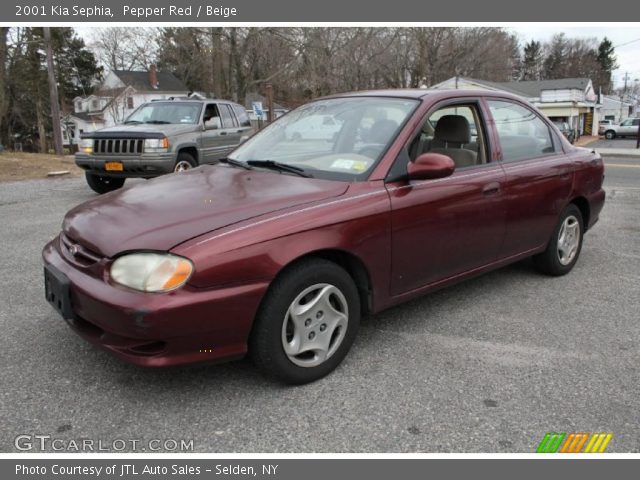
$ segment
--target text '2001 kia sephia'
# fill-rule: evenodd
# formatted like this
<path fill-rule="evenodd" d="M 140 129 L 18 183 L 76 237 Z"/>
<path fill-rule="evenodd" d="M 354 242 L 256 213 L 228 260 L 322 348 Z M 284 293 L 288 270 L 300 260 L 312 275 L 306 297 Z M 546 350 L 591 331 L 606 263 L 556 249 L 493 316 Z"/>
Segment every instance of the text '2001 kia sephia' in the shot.
<path fill-rule="evenodd" d="M 531 256 L 542 271 L 555 276 L 569 272 L 578 260 L 585 232 L 595 224 L 604 202 L 603 163 L 598 154 L 571 145 L 554 126 L 531 105 L 512 95 L 473 91 L 396 90 L 352 93 L 318 100 L 294 110 L 248 140 L 220 163 L 158 178 L 93 199 L 71 210 L 64 219 L 62 233 L 44 248 L 46 297 L 78 334 L 127 361 L 144 366 L 167 366 L 207 360 L 228 360 L 250 354 L 261 369 L 287 383 L 305 383 L 328 374 L 343 360 L 355 338 L 360 318 L 441 287 Z"/>

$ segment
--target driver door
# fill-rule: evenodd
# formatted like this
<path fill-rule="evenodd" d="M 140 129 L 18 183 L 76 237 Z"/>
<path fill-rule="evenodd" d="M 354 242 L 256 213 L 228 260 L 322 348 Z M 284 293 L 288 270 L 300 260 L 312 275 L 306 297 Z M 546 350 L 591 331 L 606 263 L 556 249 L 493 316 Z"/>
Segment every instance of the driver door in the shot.
<path fill-rule="evenodd" d="M 449 156 L 459 163 L 451 176 L 442 179 L 392 182 L 386 184 L 391 202 L 392 228 L 392 264 L 391 295 L 398 295 L 431 285 L 487 265 L 496 260 L 505 232 L 506 215 L 502 187 L 505 177 L 502 167 L 492 158 L 479 99 L 459 104 L 442 106 L 429 113 L 425 123 L 397 160 L 406 173 L 406 164 L 421 154 L 434 150 L 447 155 L 448 139 L 459 140 L 461 145 L 454 148 L 476 152 L 475 161 L 473 154 L 461 155 L 451 152 Z M 451 132 L 439 135 L 437 123 L 442 121 L 454 126 L 466 123 L 460 117 L 469 122 L 467 133 Z"/>

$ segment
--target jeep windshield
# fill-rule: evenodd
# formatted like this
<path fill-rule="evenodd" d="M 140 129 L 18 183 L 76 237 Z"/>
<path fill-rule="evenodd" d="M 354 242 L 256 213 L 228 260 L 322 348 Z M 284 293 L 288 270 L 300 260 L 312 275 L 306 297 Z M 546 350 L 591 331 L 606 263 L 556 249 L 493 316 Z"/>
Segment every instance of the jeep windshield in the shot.
<path fill-rule="evenodd" d="M 197 124 L 199 121 L 202 104 L 191 102 L 175 102 L 154 102 L 142 105 L 125 120 L 124 124 Z"/>
<path fill-rule="evenodd" d="M 316 178 L 350 181 L 366 179 L 417 106 L 420 101 L 405 98 L 373 97 L 345 97 L 314 101 L 288 113 L 252 137 L 230 155 L 231 159 L 260 168 L 260 164 L 288 165 Z"/>

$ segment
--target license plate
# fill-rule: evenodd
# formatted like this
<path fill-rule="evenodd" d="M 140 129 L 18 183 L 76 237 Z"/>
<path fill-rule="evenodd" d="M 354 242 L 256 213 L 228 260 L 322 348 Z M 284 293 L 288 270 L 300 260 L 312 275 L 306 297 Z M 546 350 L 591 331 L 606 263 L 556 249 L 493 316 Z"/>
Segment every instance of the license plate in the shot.
<path fill-rule="evenodd" d="M 64 319 L 73 319 L 74 317 L 71 305 L 70 294 L 70 283 L 68 277 L 58 269 L 51 265 L 44 266 L 45 294 L 47 300 Z"/>
<path fill-rule="evenodd" d="M 123 164 L 120 162 L 106 162 L 105 165 L 105 170 L 108 171 L 123 171 Z"/>

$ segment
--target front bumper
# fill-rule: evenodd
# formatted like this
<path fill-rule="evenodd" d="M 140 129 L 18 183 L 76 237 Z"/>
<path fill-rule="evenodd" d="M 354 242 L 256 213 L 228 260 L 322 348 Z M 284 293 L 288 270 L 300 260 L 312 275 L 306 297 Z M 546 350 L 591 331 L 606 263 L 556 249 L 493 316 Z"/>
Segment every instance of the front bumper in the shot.
<path fill-rule="evenodd" d="M 173 172 L 175 166 L 176 156 L 175 152 L 159 153 L 146 153 L 132 157 L 113 155 L 93 155 L 80 152 L 75 155 L 75 162 L 80 168 L 93 173 L 98 173 L 102 176 L 117 177 L 143 177 L 147 178 Z M 105 164 L 108 162 L 122 162 L 124 170 L 122 172 L 110 171 L 105 171 Z"/>
<path fill-rule="evenodd" d="M 58 237 L 46 245 L 43 251 L 44 265 L 51 265 L 69 279 L 69 297 L 72 313 L 66 321 L 80 336 L 130 363 L 148 367 L 159 367 L 215 360 L 230 360 L 244 356 L 247 350 L 247 341 L 258 306 L 268 286 L 267 282 L 210 290 L 187 286 L 165 294 L 154 294 L 137 292 L 110 284 L 106 280 L 70 263 L 60 249 Z"/>

